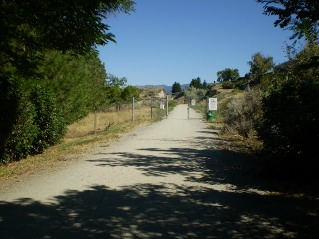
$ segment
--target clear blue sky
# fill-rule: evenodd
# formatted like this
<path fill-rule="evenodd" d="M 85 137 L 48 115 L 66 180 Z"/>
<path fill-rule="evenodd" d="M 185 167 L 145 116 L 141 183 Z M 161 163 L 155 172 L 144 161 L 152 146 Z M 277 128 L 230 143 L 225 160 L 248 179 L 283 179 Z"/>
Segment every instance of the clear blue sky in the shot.
<path fill-rule="evenodd" d="M 226 68 L 237 68 L 242 77 L 249 72 L 248 62 L 254 53 L 259 52 L 274 58 L 275 63 L 280 63 L 286 61 L 285 42 L 289 42 L 289 37 L 292 33 L 273 26 L 275 18 L 263 14 L 263 6 L 254 0 L 136 0 L 136 11 L 129 14 L 117 14 L 108 18 L 107 22 L 111 27 L 109 31 L 115 34 L 117 43 L 111 43 L 99 48 L 101 61 L 105 63 L 107 72 L 120 77 L 127 77 L 129 85 L 158 85 L 162 84 L 171 85 L 176 81 L 182 84 L 189 84 L 191 79 L 199 77 L 209 83 L 214 82 L 217 78 L 216 73 Z"/>

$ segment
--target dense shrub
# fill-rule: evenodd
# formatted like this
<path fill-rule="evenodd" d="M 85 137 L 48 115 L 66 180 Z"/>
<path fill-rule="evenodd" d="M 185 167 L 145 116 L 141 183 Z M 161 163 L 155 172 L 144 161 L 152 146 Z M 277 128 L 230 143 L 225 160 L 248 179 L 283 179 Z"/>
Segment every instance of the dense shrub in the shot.
<path fill-rule="evenodd" d="M 0 122 L 0 132 L 1 136 L 0 147 L 0 157 L 1 163 L 5 163 L 22 159 L 31 154 L 39 153 L 49 146 L 57 142 L 65 133 L 65 127 L 56 107 L 54 98 L 52 98 L 52 95 L 39 86 L 33 87 L 28 86 L 28 88 L 32 89 L 31 92 L 26 90 L 25 84 L 20 83 L 14 79 L 8 80 L 2 80 L 3 86 L 5 86 L 6 93 L 2 92 L 0 97 L 3 103 L 1 106 L 1 110 L 6 113 L 1 115 Z"/>
<path fill-rule="evenodd" d="M 0 143 L 0 158 L 2 163 L 23 158 L 30 154 L 33 150 L 33 142 L 38 132 L 37 126 L 33 124 L 36 115 L 35 108 L 28 99 L 27 95 L 23 94 L 22 86 L 12 79 L 2 79 L 1 82 L 3 87 L 0 95 L 1 105 L 1 111 L 6 113 L 1 114 L 0 129 L 1 140 Z"/>
<path fill-rule="evenodd" d="M 233 89 L 235 86 L 236 85 L 232 82 L 230 81 L 226 81 L 222 83 L 222 88 L 225 89 Z"/>
<path fill-rule="evenodd" d="M 38 129 L 38 132 L 33 143 L 33 153 L 42 153 L 44 149 L 58 142 L 62 138 L 66 131 L 65 123 L 57 107 L 55 99 L 52 93 L 40 86 L 34 86 L 30 95 L 30 100 L 35 109 L 36 115 L 34 119 L 34 125 L 36 125 Z"/>
<path fill-rule="evenodd" d="M 206 91 L 207 90 L 198 88 L 192 87 L 190 87 L 184 90 L 184 95 L 188 102 L 190 102 L 191 99 L 196 99 L 194 100 L 199 101 L 205 98 L 206 92 Z"/>
<path fill-rule="evenodd" d="M 177 101 L 175 100 L 170 100 L 168 103 L 168 107 L 171 108 L 173 108 L 177 106 Z"/>
<path fill-rule="evenodd" d="M 259 90 L 255 89 L 254 90 L 248 89 L 245 94 L 245 96 L 241 99 L 236 98 L 229 100 L 224 107 L 221 114 L 224 122 L 226 131 L 235 131 L 240 135 L 246 138 L 248 137 L 250 132 L 254 129 L 254 126 L 258 120 L 260 113 L 260 106 L 261 94 Z"/>
<path fill-rule="evenodd" d="M 319 139 L 319 79 L 305 81 L 291 80 L 275 87 L 270 88 L 268 92 L 264 97 L 262 101 L 263 116 L 259 126 L 257 128 L 259 136 L 263 140 L 265 149 L 274 161 L 280 166 L 285 166 L 280 168 L 286 168 L 292 172 L 305 173 L 311 171 L 314 173 L 318 168 L 319 163 L 318 161 L 319 149 L 318 145 Z"/>

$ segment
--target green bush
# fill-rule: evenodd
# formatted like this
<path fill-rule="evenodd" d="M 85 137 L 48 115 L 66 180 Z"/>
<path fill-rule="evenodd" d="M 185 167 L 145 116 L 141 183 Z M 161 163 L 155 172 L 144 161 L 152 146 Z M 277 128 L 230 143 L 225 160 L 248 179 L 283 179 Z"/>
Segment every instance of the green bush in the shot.
<path fill-rule="evenodd" d="M 30 95 L 30 99 L 35 108 L 36 115 L 34 119 L 34 123 L 38 128 L 39 130 L 37 134 L 33 143 L 33 153 L 42 153 L 44 149 L 58 142 L 62 138 L 66 131 L 66 129 L 64 121 L 58 110 L 55 99 L 52 93 L 44 89 L 40 86 L 35 86 L 32 90 Z"/>
<path fill-rule="evenodd" d="M 39 153 L 49 146 L 52 145 L 62 138 L 65 132 L 65 125 L 57 110 L 54 99 L 51 94 L 39 86 L 33 87 L 29 86 L 27 87 L 32 89 L 30 93 L 25 86 L 14 79 L 9 80 L 1 79 L 1 82 L 4 87 L 2 90 L 0 98 L 3 103 L 1 106 L 1 112 L 7 112 L 0 117 L 0 132 L 1 136 L 0 145 L 0 163 L 6 163 L 19 160 L 29 155 Z"/>
<path fill-rule="evenodd" d="M 16 81 L 9 79 L 1 79 L 2 86 L 3 86 L 0 98 L 2 103 L 1 106 L 1 112 L 5 112 L 0 119 L 0 133 L 1 137 L 0 146 L 0 157 L 1 163 L 5 163 L 23 158 L 33 152 L 33 142 L 38 132 L 38 127 L 34 123 L 34 119 L 36 115 L 35 108 L 28 99 L 21 89 L 21 86 Z"/>
<path fill-rule="evenodd" d="M 221 114 L 224 122 L 226 131 L 234 131 L 243 137 L 248 138 L 250 132 L 253 130 L 256 123 L 260 115 L 260 108 L 261 92 L 257 89 L 248 89 L 245 94 L 244 98 L 240 99 L 236 98 L 229 100 L 222 108 Z"/>
<path fill-rule="evenodd" d="M 310 170 L 313 174 L 317 173 L 319 163 L 318 161 L 319 149 L 318 145 L 319 139 L 319 79 L 314 80 L 301 81 L 297 80 L 289 80 L 288 82 L 272 87 L 264 97 L 262 101 L 263 117 L 257 129 L 259 136 L 263 141 L 265 149 L 268 154 L 276 163 L 280 169 L 286 168 L 289 172 L 308 173 Z"/>
<path fill-rule="evenodd" d="M 222 88 L 225 89 L 233 89 L 235 86 L 233 82 L 227 81 L 222 83 Z"/>
<path fill-rule="evenodd" d="M 173 108 L 177 106 L 177 101 L 173 100 L 170 100 L 168 103 L 168 107 L 171 108 Z"/>

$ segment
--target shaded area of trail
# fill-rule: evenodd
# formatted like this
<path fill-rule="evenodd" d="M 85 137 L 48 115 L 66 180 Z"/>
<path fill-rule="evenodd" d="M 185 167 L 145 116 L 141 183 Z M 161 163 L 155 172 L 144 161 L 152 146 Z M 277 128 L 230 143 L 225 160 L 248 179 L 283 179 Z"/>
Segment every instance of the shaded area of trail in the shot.
<path fill-rule="evenodd" d="M 226 143 L 218 138 L 215 132 L 206 128 L 199 115 L 192 111 L 190 119 L 185 118 L 186 106 L 182 104 L 168 118 L 158 123 L 139 130 L 108 149 L 104 149 L 79 163 L 55 175 L 49 175 L 43 179 L 46 184 L 55 182 L 59 177 L 64 186 L 58 190 L 48 184 L 42 195 L 36 195 L 17 185 L 17 189 L 0 196 L 0 226 L 1 238 L 317 238 L 319 234 L 318 200 L 313 199 L 288 197 L 278 193 L 266 182 L 256 177 L 254 162 L 246 155 L 219 149 L 218 145 Z M 33 187 L 39 190 L 45 187 L 36 177 Z"/>

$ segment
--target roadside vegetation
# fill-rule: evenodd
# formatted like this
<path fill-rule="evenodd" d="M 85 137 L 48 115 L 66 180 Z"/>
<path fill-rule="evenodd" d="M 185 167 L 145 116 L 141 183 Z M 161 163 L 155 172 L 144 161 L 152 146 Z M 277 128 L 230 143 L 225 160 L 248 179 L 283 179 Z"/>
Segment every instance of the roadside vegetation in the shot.
<path fill-rule="evenodd" d="M 52 162 L 65 159 L 64 154 L 69 155 L 110 139 L 116 139 L 118 135 L 137 125 L 157 120 L 165 115 L 164 110 L 159 110 L 159 103 L 151 100 L 145 101 L 141 100 L 146 91 L 133 86 L 128 85 L 125 77 L 120 78 L 107 72 L 104 65 L 98 57 L 97 46 L 115 42 L 115 36 L 110 32 L 105 20 L 109 15 L 134 11 L 134 1 L 126 0 L 96 1 L 92 4 L 76 1 L 56 5 L 54 2 L 43 2 L 39 8 L 29 6 L 38 6 L 38 1 L 29 0 L 25 2 L 1 2 L 2 13 L 1 20 L 2 35 L 0 42 L 0 113 L 0 177 L 5 177 L 34 169 L 46 162 Z M 135 117 L 132 123 L 132 97 L 135 97 Z M 150 97 L 156 97 L 150 93 Z M 155 105 L 149 105 L 150 101 Z"/>
<path fill-rule="evenodd" d="M 319 143 L 319 102 L 317 98 L 319 91 L 319 63 L 314 61 L 319 54 L 319 45 L 315 43 L 308 43 L 305 47 L 286 63 L 277 66 L 272 62 L 272 58 L 258 53 L 252 56 L 250 63 L 251 69 L 246 77 L 235 80 L 225 80 L 232 83 L 232 87 L 225 86 L 224 81 L 212 85 L 203 93 L 198 89 L 189 88 L 185 93 L 186 97 L 194 99 L 199 102 L 193 108 L 202 112 L 203 117 L 207 117 L 206 96 L 218 98 L 218 109 L 212 122 L 211 127 L 220 131 L 220 137 L 233 143 L 234 149 L 251 154 L 265 166 L 263 174 L 269 177 L 287 180 L 292 180 L 307 183 L 319 183 L 319 178 L 317 174 L 319 169 L 317 141 Z M 209 92 L 214 92 L 210 96 Z"/>
<path fill-rule="evenodd" d="M 276 26 L 292 29 L 295 33 L 292 37 L 296 42 L 287 48 L 288 61 L 275 66 L 272 56 L 266 56 L 260 52 L 255 53 L 248 62 L 251 70 L 243 77 L 239 77 L 238 70 L 229 68 L 217 72 L 217 84 L 208 85 L 204 92 L 202 87 L 191 87 L 184 91 L 187 103 L 192 99 L 196 99 L 197 103 L 194 108 L 202 112 L 206 118 L 206 97 L 216 97 L 218 101 L 218 109 L 215 115 L 212 127 L 221 131 L 220 136 L 233 142 L 237 150 L 243 150 L 254 155 L 264 166 L 264 176 L 307 184 L 319 185 L 319 163 L 318 159 L 319 151 L 317 145 L 319 141 L 319 103 L 318 99 L 319 91 L 319 43 L 318 34 L 319 18 L 315 13 L 319 11 L 318 5 L 311 1 L 303 1 L 309 8 L 296 1 L 266 1 L 259 1 L 265 5 L 265 13 L 278 16 L 279 21 L 274 22 Z M 300 37 L 306 42 L 300 50 L 295 47 Z"/>
<path fill-rule="evenodd" d="M 106 147 L 115 142 L 124 134 L 129 132 L 134 128 L 138 126 L 151 123 L 162 119 L 166 114 L 166 110 L 161 110 L 157 107 L 152 109 L 153 113 L 151 116 L 151 108 L 142 101 L 138 101 L 134 114 L 134 122 L 132 122 L 132 109 L 127 105 L 122 105 L 121 110 L 116 110 L 116 105 L 106 111 L 101 111 L 97 112 L 96 134 L 94 134 L 94 113 L 90 113 L 86 116 L 75 122 L 67 126 L 66 133 L 59 143 L 47 148 L 40 154 L 34 155 L 30 155 L 18 161 L 12 161 L 8 163 L 0 165 L 0 181 L 14 178 L 20 175 L 24 175 L 31 174 L 38 171 L 44 171 L 52 170 L 62 162 L 67 162 L 79 159 L 84 155 L 98 149 L 100 147 Z M 169 110 L 172 110 L 176 105 L 176 101 L 172 100 L 169 103 Z"/>

